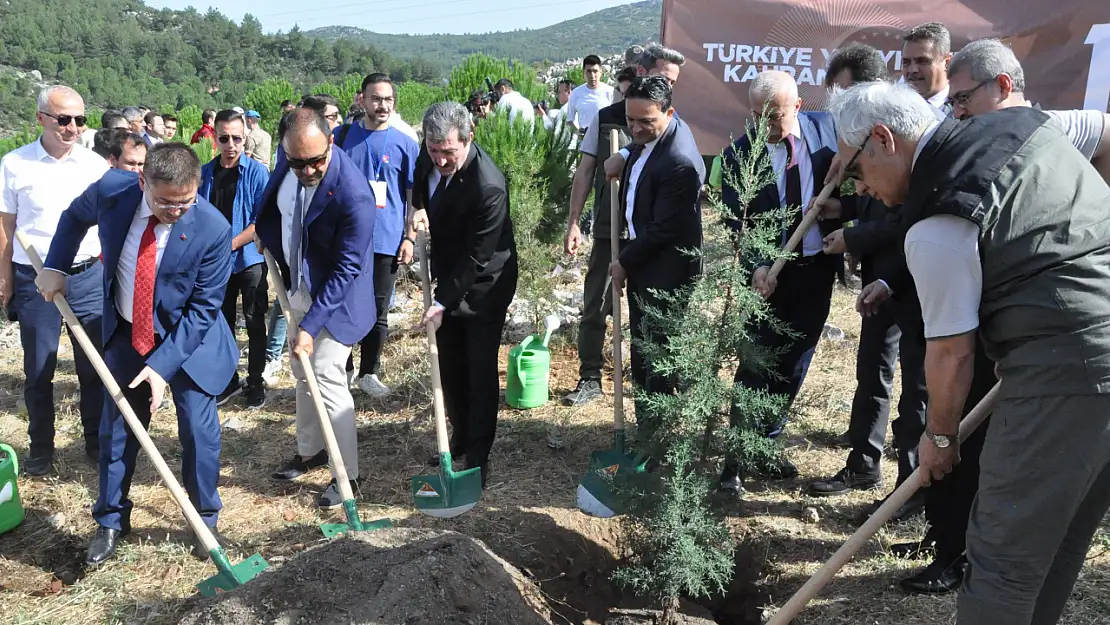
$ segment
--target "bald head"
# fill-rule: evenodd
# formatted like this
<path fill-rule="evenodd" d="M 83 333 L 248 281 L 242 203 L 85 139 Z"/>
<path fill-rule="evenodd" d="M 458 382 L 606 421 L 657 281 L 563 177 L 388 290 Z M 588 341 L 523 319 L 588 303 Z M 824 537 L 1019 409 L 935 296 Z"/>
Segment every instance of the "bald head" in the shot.
<path fill-rule="evenodd" d="M 37 102 L 37 111 L 56 114 L 57 108 L 69 104 L 75 104 L 79 105 L 83 114 L 84 104 L 82 96 L 75 90 L 65 85 L 53 85 L 40 91 Z"/>
<path fill-rule="evenodd" d="M 82 97 L 72 88 L 62 85 L 54 85 L 44 89 L 38 94 L 36 121 L 43 127 L 42 139 L 43 145 L 52 156 L 59 158 L 69 152 L 77 141 L 81 132 L 78 127 L 84 125 L 85 107 Z"/>
<path fill-rule="evenodd" d="M 282 119 L 279 126 L 279 134 L 289 165 L 300 182 L 306 186 L 316 186 L 323 178 L 330 163 L 332 135 L 326 119 L 320 111 L 305 107 L 298 107 L 286 114 Z"/>
<path fill-rule="evenodd" d="M 797 126 L 797 118 L 802 102 L 799 96 L 797 84 L 793 76 L 786 72 L 775 70 L 767 70 L 756 76 L 749 88 L 749 100 L 753 116 L 766 118 L 769 128 L 769 143 L 778 143 L 788 134 L 794 133 Z"/>

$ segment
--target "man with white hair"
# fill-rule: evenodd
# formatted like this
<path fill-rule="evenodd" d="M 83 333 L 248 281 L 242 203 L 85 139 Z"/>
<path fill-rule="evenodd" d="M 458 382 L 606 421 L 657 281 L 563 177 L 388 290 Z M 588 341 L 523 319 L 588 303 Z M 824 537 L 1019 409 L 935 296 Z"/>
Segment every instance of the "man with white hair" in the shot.
<path fill-rule="evenodd" d="M 926 373 L 929 396 L 926 433 L 918 446 L 923 484 L 944 477 L 960 462 L 959 422 L 974 375 L 977 330 L 988 358 L 996 362 L 1002 390 L 981 456 L 980 482 L 967 534 L 968 567 L 958 601 L 958 625 L 1056 623 L 1064 608 L 1094 534 L 1110 506 L 1110 325 L 1110 301 L 1103 296 L 1110 288 L 1110 222 L 1105 219 L 1110 187 L 1047 114 L 1029 107 L 1013 107 L 964 121 L 936 121 L 929 106 L 905 86 L 869 82 L 834 94 L 828 105 L 836 121 L 842 153 L 853 158 L 846 170 L 888 205 L 902 204 L 906 259 L 921 301 L 927 342 Z"/>
<path fill-rule="evenodd" d="M 56 305 L 41 298 L 35 285 L 36 272 L 22 246 L 14 240 L 17 232 L 24 235 L 41 257 L 45 258 L 63 211 L 110 168 L 104 158 L 78 144 L 78 127 L 86 124 L 85 103 L 74 89 L 56 84 L 39 92 L 36 119 L 43 129 L 39 139 L 6 154 L 0 162 L 0 302 L 7 310 L 9 319 L 19 322 L 24 364 L 24 397 L 28 413 L 30 453 L 20 464 L 27 475 L 40 476 L 50 473 L 54 453 L 55 415 L 53 384 L 62 320 Z M 85 237 L 67 273 L 67 300 L 95 344 L 100 345 L 102 309 L 100 247 L 95 226 Z M 95 464 L 99 456 L 99 428 L 104 397 L 102 382 L 82 350 L 74 349 L 74 361 L 80 385 L 80 409 L 87 458 Z"/>
<path fill-rule="evenodd" d="M 765 390 L 773 395 L 788 395 L 790 402 L 797 395 L 806 367 L 805 359 L 819 341 L 830 307 L 833 286 L 838 269 L 843 268 L 843 255 L 824 253 L 823 237 L 842 227 L 840 219 L 827 219 L 805 233 L 796 257 L 786 263 L 778 278 L 790 287 L 778 289 L 776 279 L 769 276 L 772 260 L 759 261 L 753 275 L 753 286 L 767 299 L 774 317 L 798 334 L 794 337 L 781 334 L 768 324 L 760 325 L 756 340 L 761 347 L 781 353 L 772 372 L 746 368 L 742 361 L 736 373 L 735 382 L 748 388 Z M 836 152 L 835 128 L 828 113 L 800 112 L 802 103 L 794 77 L 783 71 L 765 71 L 757 76 L 749 88 L 749 98 L 753 115 L 763 116 L 770 129 L 766 146 L 755 146 L 756 151 L 769 150 L 772 169 L 779 173 L 777 182 L 764 188 L 747 207 L 741 206 L 738 192 L 727 184 L 722 192 L 723 200 L 738 221 L 745 214 L 749 218 L 785 207 L 800 208 L 792 222 L 782 231 L 781 242 L 785 242 L 800 223 L 806 207 L 820 191 Z M 745 134 L 726 149 L 722 157 L 722 172 L 738 171 L 740 158 L 747 158 L 752 152 L 751 138 Z M 738 459 L 727 461 L 721 479 L 720 492 L 734 496 L 741 495 L 743 467 Z M 786 409 L 780 414 L 759 415 L 771 437 L 779 435 L 785 425 Z M 770 471 L 770 478 L 792 478 L 798 473 L 793 464 L 783 457 L 780 466 Z M 745 417 L 734 409 L 732 419 L 736 421 Z"/>

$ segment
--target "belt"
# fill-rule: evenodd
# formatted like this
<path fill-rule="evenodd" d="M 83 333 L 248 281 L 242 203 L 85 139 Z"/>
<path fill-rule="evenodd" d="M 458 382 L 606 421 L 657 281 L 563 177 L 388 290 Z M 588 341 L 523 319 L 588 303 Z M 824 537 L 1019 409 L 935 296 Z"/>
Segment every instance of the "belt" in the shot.
<path fill-rule="evenodd" d="M 99 258 L 95 257 L 91 257 L 85 261 L 73 264 L 67 271 L 67 274 L 71 276 L 80 274 L 99 262 Z"/>
<path fill-rule="evenodd" d="M 824 254 L 822 251 L 809 256 L 801 256 L 787 262 L 796 267 L 803 267 L 823 262 L 827 262 L 832 256 Z"/>

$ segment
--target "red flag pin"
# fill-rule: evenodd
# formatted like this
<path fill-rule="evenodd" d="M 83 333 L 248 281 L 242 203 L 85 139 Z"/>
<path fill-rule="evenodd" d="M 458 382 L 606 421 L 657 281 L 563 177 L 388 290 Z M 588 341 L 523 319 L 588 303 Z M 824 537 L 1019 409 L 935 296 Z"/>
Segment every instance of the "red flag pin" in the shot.
<path fill-rule="evenodd" d="M 180 236 L 180 240 L 185 241 L 187 238 L 185 234 L 181 234 Z"/>

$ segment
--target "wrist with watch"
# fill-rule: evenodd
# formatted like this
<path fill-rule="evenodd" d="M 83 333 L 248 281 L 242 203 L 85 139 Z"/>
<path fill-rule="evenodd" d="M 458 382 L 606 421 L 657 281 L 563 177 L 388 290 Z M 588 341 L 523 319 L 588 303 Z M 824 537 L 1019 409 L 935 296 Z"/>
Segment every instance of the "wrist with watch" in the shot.
<path fill-rule="evenodd" d="M 927 428 L 925 435 L 940 449 L 944 449 L 959 444 L 959 439 L 958 434 L 950 435 L 937 434 L 930 432 Z"/>

